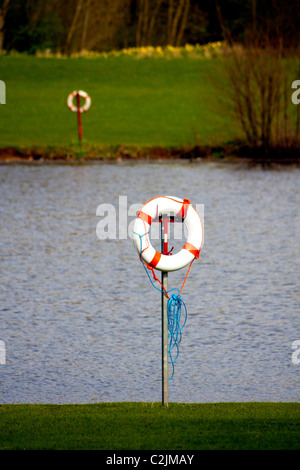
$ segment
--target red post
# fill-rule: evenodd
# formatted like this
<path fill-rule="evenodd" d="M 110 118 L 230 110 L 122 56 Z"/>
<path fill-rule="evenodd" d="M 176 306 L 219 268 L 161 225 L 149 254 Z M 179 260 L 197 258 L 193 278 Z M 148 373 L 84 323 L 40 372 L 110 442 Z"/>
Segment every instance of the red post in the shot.
<path fill-rule="evenodd" d="M 163 254 L 168 254 L 168 218 L 166 217 L 167 218 L 163 218 L 163 238 L 164 236 L 163 243 Z"/>
<path fill-rule="evenodd" d="M 78 127 L 78 132 L 79 140 L 81 143 L 82 137 L 82 125 L 81 120 L 80 103 L 80 96 L 78 92 L 77 91 L 76 97 L 77 105 L 77 109 Z"/>

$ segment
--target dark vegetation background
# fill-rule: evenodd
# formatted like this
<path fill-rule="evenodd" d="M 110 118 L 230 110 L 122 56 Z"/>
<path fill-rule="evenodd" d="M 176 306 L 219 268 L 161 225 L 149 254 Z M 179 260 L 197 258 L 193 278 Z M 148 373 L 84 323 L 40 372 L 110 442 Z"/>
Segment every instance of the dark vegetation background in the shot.
<path fill-rule="evenodd" d="M 151 45 L 156 46 L 194 44 L 201 44 L 224 39 L 224 23 L 235 41 L 243 41 L 249 29 L 267 32 L 269 38 L 281 39 L 284 48 L 290 49 L 299 46 L 299 31 L 300 9 L 299 0 L 218 0 L 63 0 L 0 0 L 0 49 L 23 51 L 34 53 L 38 50 L 49 49 L 67 54 L 85 49 L 99 51 Z"/>

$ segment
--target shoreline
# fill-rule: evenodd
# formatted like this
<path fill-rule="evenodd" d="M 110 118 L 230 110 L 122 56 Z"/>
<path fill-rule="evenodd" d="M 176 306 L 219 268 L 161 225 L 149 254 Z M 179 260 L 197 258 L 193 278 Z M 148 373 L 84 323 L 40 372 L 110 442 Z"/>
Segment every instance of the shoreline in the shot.
<path fill-rule="evenodd" d="M 69 148 L 49 147 L 10 147 L 0 148 L 0 164 L 19 163 L 70 163 L 103 162 L 142 161 L 179 160 L 184 160 L 192 162 L 213 161 L 236 163 L 245 163 L 249 166 L 253 166 L 260 165 L 264 167 L 281 166 L 300 166 L 300 149 L 294 148 L 275 147 L 267 149 L 262 147 L 253 148 L 243 144 L 228 144 L 221 146 L 197 146 L 171 148 L 156 146 L 152 147 L 120 146 L 91 147 L 84 144 L 78 144 Z"/>

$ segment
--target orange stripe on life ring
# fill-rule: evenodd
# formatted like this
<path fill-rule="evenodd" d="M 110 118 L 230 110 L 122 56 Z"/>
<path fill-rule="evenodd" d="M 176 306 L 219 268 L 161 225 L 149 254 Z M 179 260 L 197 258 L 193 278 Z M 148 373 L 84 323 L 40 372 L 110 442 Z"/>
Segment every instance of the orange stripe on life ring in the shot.
<path fill-rule="evenodd" d="M 152 260 L 150 261 L 149 266 L 153 267 L 154 268 L 156 267 L 159 262 L 161 258 L 161 253 L 157 251 L 156 251 L 154 256 Z"/>
<path fill-rule="evenodd" d="M 152 224 L 153 218 L 149 215 L 141 211 L 139 211 L 137 216 L 142 219 L 142 220 L 150 225 Z"/>
<path fill-rule="evenodd" d="M 183 249 L 185 249 L 189 251 L 194 255 L 196 259 L 198 259 L 200 255 L 200 250 L 195 247 L 195 246 L 188 242 L 187 241 L 183 247 Z"/>
<path fill-rule="evenodd" d="M 188 205 L 190 204 L 190 200 L 186 199 L 184 199 L 182 205 L 181 209 L 180 209 L 176 215 L 177 216 L 181 218 L 182 222 L 183 222 L 184 218 L 185 219 L 187 211 Z"/>

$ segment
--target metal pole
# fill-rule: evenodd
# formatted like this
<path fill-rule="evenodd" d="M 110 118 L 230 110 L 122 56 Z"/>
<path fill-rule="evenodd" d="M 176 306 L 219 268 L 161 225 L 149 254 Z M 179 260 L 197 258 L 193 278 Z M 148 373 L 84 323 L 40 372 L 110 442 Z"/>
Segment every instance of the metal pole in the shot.
<path fill-rule="evenodd" d="M 162 406 L 168 406 L 168 344 L 168 320 L 167 309 L 168 299 L 166 295 L 164 294 L 164 290 L 162 289 L 161 299 L 162 311 Z M 168 219 L 166 218 L 161 220 L 161 252 L 166 255 L 168 251 Z M 162 276 L 161 278 L 163 287 L 167 292 L 168 288 L 168 272 L 162 272 Z"/>
<path fill-rule="evenodd" d="M 80 103 L 80 96 L 78 92 L 77 92 L 76 96 L 77 106 L 77 111 L 78 129 L 78 135 L 80 144 L 81 144 L 82 138 L 82 125 L 81 120 Z"/>

